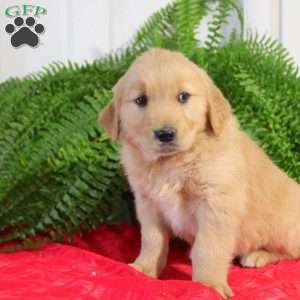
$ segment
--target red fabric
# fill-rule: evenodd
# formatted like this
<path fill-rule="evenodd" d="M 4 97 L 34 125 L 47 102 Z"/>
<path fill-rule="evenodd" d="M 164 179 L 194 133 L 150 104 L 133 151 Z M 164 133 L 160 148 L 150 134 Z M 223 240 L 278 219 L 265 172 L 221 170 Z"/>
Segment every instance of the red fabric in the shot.
<path fill-rule="evenodd" d="M 206 300 L 221 299 L 221 297 L 212 290 L 200 284 L 191 281 L 191 265 L 188 259 L 188 248 L 172 243 L 168 264 L 159 281 L 152 279 L 128 267 L 127 263 L 132 261 L 138 255 L 139 245 L 139 229 L 128 225 L 114 226 L 108 226 L 104 225 L 82 238 L 76 237 L 73 245 L 66 245 L 53 243 L 35 251 L 25 251 L 8 254 L 0 254 L 0 300 L 21 300 L 75 299 L 132 300 Z M 300 299 L 300 261 L 284 261 L 274 265 L 270 265 L 260 269 L 247 269 L 232 265 L 229 276 L 229 282 L 235 294 L 233 299 L 240 300 L 265 300 Z"/>

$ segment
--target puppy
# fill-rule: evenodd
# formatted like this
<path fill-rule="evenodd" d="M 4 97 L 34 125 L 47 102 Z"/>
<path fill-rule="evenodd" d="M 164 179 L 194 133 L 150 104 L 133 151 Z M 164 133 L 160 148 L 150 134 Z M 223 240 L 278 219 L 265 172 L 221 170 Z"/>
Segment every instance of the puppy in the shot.
<path fill-rule="evenodd" d="M 215 289 L 225 298 L 233 295 L 227 281 L 228 268 L 233 258 L 239 256 L 242 266 L 251 267 L 259 267 L 285 259 L 300 257 L 300 186 L 279 169 L 258 146 L 241 130 L 228 102 L 205 72 L 181 54 L 162 49 L 152 49 L 137 58 L 126 73 L 117 83 L 113 89 L 113 100 L 104 110 L 99 119 L 101 125 L 114 141 L 119 138 L 121 142 L 121 159 L 124 166 L 135 197 L 137 215 L 141 226 L 142 243 L 140 253 L 131 266 L 140 271 L 157 278 L 166 264 L 170 235 L 180 236 L 191 244 L 191 257 L 193 269 L 192 279 Z"/>

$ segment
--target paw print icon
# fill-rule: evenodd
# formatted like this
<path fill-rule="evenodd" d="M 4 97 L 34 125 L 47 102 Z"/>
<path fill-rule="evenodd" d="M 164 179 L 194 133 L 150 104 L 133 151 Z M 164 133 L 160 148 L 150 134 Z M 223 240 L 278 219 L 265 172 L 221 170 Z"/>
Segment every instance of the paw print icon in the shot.
<path fill-rule="evenodd" d="M 39 44 L 39 35 L 43 33 L 45 31 L 45 27 L 41 24 L 36 24 L 36 20 L 32 17 L 28 17 L 25 21 L 22 17 L 16 17 L 14 20 L 14 24 L 7 24 L 5 28 L 5 31 L 9 34 L 11 34 L 11 42 L 12 46 L 16 48 L 24 44 L 27 44 L 28 46 L 35 47 Z"/>

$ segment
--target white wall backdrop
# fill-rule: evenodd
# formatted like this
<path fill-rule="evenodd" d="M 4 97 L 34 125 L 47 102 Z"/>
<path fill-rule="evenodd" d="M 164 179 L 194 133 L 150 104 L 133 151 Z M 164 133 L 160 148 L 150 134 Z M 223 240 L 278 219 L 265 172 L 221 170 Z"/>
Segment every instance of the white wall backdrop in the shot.
<path fill-rule="evenodd" d="M 4 29 L 7 23 L 13 22 L 13 18 L 8 18 L 4 12 L 7 7 L 14 5 L 20 5 L 25 2 L 18 0 L 0 0 L 0 82 L 12 76 L 21 76 L 38 70 L 52 61 L 65 61 L 70 60 L 80 62 L 87 60 L 92 60 L 110 51 L 119 48 L 130 39 L 139 26 L 143 24 L 147 17 L 171 0 L 36 0 L 30 0 L 28 4 L 41 6 L 47 9 L 47 15 L 39 17 L 37 21 L 43 24 L 46 28 L 45 33 L 40 36 L 41 42 L 38 47 L 32 48 L 25 45 L 16 49 L 11 46 L 9 36 Z M 244 11 L 246 27 L 257 30 L 261 33 L 267 33 L 280 40 L 290 51 L 300 66 L 300 41 L 299 37 L 300 19 L 300 0 L 240 0 Z M 237 23 L 233 20 L 229 26 L 232 26 Z"/>
<path fill-rule="evenodd" d="M 243 0 L 245 22 L 247 27 L 256 30 L 262 34 L 268 34 L 282 42 L 283 44 L 290 52 L 299 66 L 300 66 L 300 40 L 299 36 L 300 24 L 300 0 Z"/>

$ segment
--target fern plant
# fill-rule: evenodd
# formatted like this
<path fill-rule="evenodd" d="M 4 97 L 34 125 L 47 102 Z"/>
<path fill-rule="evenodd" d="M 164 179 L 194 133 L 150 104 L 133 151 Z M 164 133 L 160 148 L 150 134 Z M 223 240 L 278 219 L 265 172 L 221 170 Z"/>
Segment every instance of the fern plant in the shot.
<path fill-rule="evenodd" d="M 224 43 L 223 27 L 231 13 L 236 12 L 241 22 L 241 33 L 243 29 L 241 11 L 234 0 L 219 0 L 213 12 L 210 0 L 176 0 L 152 15 L 124 48 L 91 63 L 82 65 L 54 63 L 37 74 L 21 78 L 12 79 L 0 84 L 0 231 L 0 243 L 21 239 L 23 247 L 32 246 L 31 240 L 41 233 L 54 240 L 71 237 L 73 233 L 88 230 L 100 223 L 129 222 L 133 219 L 132 196 L 119 163 L 118 146 L 111 144 L 108 138 L 97 125 L 97 115 L 111 98 L 111 89 L 137 55 L 152 47 L 162 47 L 182 52 L 209 73 L 231 103 L 241 125 L 290 176 L 300 181 L 300 82 L 298 70 L 286 50 L 277 42 L 267 37 L 260 37 L 255 34 L 242 35 L 233 32 L 230 40 Z M 198 27 L 204 17 L 213 13 L 206 39 L 200 41 L 197 33 Z"/>

